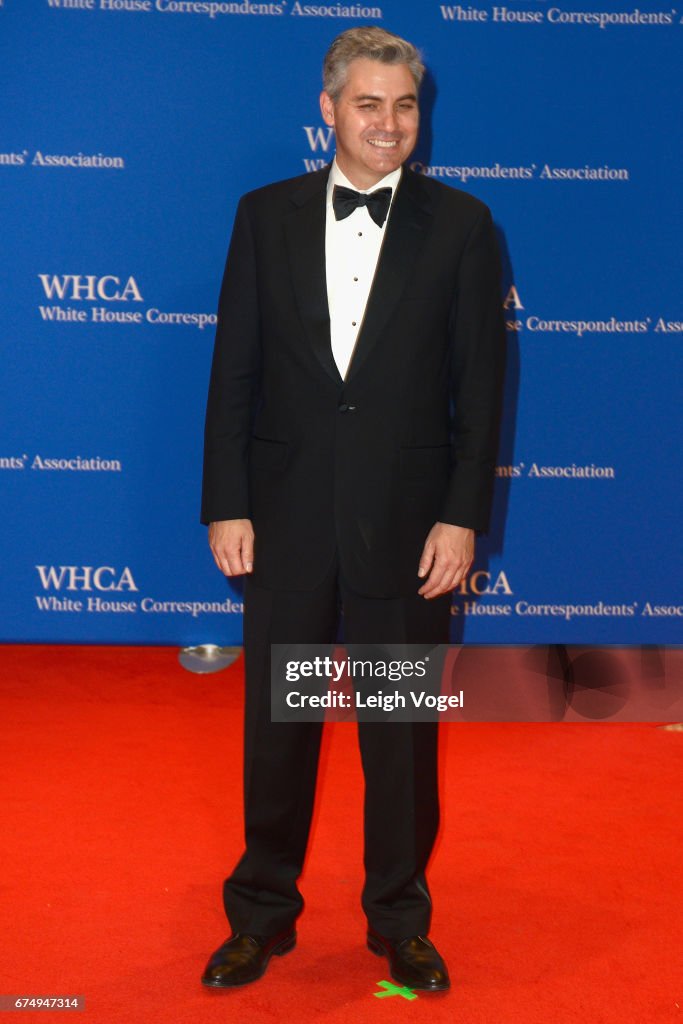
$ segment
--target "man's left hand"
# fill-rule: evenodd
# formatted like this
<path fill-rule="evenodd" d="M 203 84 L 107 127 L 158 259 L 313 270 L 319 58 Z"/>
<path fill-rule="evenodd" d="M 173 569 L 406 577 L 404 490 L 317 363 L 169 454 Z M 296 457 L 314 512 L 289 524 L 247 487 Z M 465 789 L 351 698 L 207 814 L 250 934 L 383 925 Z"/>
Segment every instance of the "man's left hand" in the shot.
<path fill-rule="evenodd" d="M 418 593 L 428 599 L 445 594 L 457 587 L 466 576 L 474 560 L 475 542 L 475 530 L 437 521 L 428 534 L 420 561 L 418 574 L 420 578 L 428 577 Z"/>

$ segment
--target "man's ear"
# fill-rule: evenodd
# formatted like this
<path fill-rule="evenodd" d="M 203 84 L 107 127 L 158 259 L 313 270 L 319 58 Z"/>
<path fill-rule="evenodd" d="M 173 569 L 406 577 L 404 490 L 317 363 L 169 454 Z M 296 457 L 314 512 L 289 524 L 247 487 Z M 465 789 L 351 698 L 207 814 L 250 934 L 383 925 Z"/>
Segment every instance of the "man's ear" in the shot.
<path fill-rule="evenodd" d="M 334 127 L 334 104 L 330 96 L 326 91 L 322 91 L 320 95 L 320 106 L 324 122 L 330 127 Z"/>

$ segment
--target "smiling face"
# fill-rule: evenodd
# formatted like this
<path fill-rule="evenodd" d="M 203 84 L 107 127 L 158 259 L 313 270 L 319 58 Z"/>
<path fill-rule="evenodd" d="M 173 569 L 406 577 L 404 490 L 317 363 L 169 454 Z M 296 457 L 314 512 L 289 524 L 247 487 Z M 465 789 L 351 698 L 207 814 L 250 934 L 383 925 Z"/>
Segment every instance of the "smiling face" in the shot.
<path fill-rule="evenodd" d="M 388 65 L 371 59 L 358 59 L 349 64 L 346 82 L 336 104 L 326 91 L 322 93 L 320 99 L 324 122 L 335 129 L 337 163 L 344 174 L 357 189 L 369 189 L 406 160 L 416 145 L 419 121 L 416 86 L 407 64 Z"/>

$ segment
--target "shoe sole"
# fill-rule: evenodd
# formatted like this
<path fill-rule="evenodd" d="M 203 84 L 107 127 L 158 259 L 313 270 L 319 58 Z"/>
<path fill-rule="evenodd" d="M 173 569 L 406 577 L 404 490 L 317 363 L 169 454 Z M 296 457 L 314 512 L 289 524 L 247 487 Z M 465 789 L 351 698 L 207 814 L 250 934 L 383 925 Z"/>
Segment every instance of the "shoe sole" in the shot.
<path fill-rule="evenodd" d="M 441 991 L 446 991 L 450 989 L 450 983 L 445 984 L 419 985 L 409 983 L 395 973 L 390 966 L 390 972 L 393 979 L 411 990 L 438 992 Z M 388 954 L 385 948 L 370 936 L 367 936 L 367 945 L 369 950 L 376 955 L 385 957 L 389 960 Z"/>
<path fill-rule="evenodd" d="M 201 980 L 204 986 L 214 989 L 225 989 L 242 987 L 260 979 L 265 973 L 272 956 L 280 956 L 284 955 L 296 947 L 296 935 L 292 935 L 272 949 L 265 960 L 261 972 L 253 977 L 245 981 L 236 983 L 229 983 L 203 978 Z"/>

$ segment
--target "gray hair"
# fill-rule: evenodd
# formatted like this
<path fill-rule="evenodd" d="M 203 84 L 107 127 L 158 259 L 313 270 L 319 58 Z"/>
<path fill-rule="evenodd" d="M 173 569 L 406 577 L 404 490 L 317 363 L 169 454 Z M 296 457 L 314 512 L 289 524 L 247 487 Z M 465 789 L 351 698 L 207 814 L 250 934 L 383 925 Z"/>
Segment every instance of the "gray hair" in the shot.
<path fill-rule="evenodd" d="M 334 103 L 338 102 L 341 93 L 346 83 L 349 64 L 358 59 L 370 59 L 389 65 L 406 64 L 411 74 L 418 92 L 425 70 L 420 54 L 415 46 L 402 38 L 379 27 L 370 26 L 352 28 L 343 32 L 334 39 L 325 56 L 323 66 L 323 87 Z"/>

